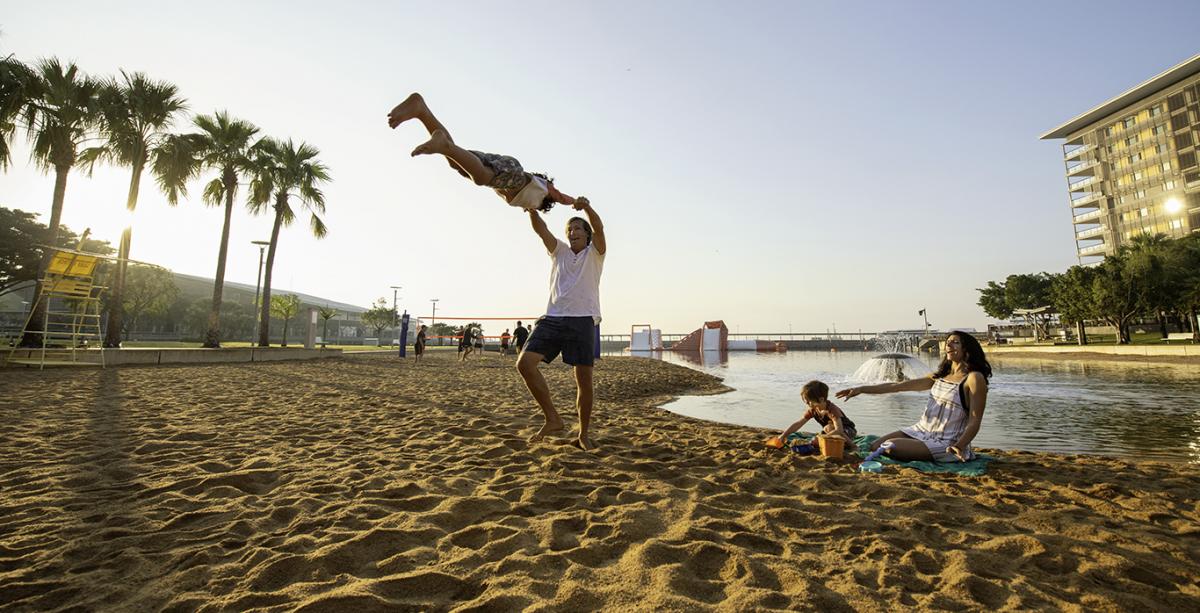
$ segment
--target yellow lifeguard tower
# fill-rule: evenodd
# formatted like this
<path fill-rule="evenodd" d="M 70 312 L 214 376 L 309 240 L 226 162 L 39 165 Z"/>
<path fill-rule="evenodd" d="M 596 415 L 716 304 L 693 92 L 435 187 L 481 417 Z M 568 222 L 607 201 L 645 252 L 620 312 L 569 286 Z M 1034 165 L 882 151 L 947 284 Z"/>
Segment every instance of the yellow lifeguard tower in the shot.
<path fill-rule="evenodd" d="M 96 269 L 104 257 L 97 254 L 56 247 L 46 247 L 50 260 L 40 280 L 40 288 L 21 333 L 22 338 L 29 334 L 41 336 L 40 347 L 12 347 L 6 358 L 5 364 L 37 365 L 40 369 L 50 365 L 96 365 L 104 368 L 104 353 L 102 347 L 100 296 L 105 288 L 95 284 Z M 30 328 L 41 304 L 45 307 L 42 313 L 40 330 Z"/>

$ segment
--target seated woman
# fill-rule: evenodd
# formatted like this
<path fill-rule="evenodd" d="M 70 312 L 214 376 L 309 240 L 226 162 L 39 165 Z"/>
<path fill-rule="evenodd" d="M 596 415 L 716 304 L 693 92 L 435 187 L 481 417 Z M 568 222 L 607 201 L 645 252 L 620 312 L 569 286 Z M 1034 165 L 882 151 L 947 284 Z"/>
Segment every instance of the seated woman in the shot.
<path fill-rule="evenodd" d="M 882 394 L 906 391 L 930 391 L 925 411 L 917 424 L 882 436 L 872 444 L 872 452 L 889 440 L 892 444 L 885 452 L 892 459 L 902 461 L 918 460 L 933 461 L 968 461 L 975 458 L 970 444 L 979 431 L 984 412 L 992 369 L 978 340 L 968 333 L 956 331 L 949 334 L 945 343 L 945 356 L 935 372 L 927 377 L 899 382 L 850 388 L 838 391 L 835 397 L 848 400 L 860 394 Z"/>

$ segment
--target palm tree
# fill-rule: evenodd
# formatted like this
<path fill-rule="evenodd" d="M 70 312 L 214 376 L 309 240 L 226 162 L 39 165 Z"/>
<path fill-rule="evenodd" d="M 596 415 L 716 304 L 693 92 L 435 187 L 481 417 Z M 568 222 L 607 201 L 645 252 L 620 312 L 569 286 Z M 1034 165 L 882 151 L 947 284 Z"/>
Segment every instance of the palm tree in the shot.
<path fill-rule="evenodd" d="M 316 238 L 323 238 L 328 230 L 318 214 L 325 213 L 324 195 L 317 185 L 330 180 L 328 168 L 316 159 L 320 151 L 304 142 L 297 145 L 290 139 L 285 143 L 271 138 L 263 138 L 254 147 L 254 177 L 251 183 L 250 206 L 255 213 L 263 211 L 269 206 L 274 212 L 274 222 L 268 252 L 263 283 L 258 345 L 263 348 L 268 346 L 270 316 L 272 271 L 277 249 L 279 233 L 282 226 L 289 225 L 295 220 L 296 214 L 291 207 L 292 198 L 298 200 L 310 215 L 310 230 Z"/>
<path fill-rule="evenodd" d="M 249 122 L 230 118 L 227 112 L 221 111 L 211 115 L 195 116 L 194 123 L 201 131 L 193 134 L 170 136 L 158 149 L 154 158 L 154 171 L 163 190 L 174 205 L 181 194 L 186 195 L 184 185 L 187 180 L 204 169 L 215 169 L 220 175 L 205 185 L 202 198 L 205 204 L 212 206 L 224 206 L 224 221 L 219 248 L 211 308 L 203 346 L 207 348 L 219 348 L 221 339 L 220 318 L 231 221 L 240 173 L 248 172 L 252 166 L 250 155 L 253 139 L 259 129 Z"/>
<path fill-rule="evenodd" d="M 169 82 L 152 80 L 142 73 L 129 74 L 122 71 L 120 80 L 106 83 L 103 94 L 103 133 L 107 142 L 85 157 L 89 165 L 101 160 L 132 168 L 132 172 L 125 206 L 130 213 L 136 209 L 143 171 L 158 147 L 168 140 L 167 129 L 171 126 L 177 114 L 186 108 L 185 100 L 178 95 L 178 88 Z M 110 292 L 110 303 L 104 347 L 120 347 L 123 313 L 122 296 L 131 243 L 131 227 L 126 227 L 122 234 L 118 254 L 119 258 Z"/>
<path fill-rule="evenodd" d="M 36 73 L 26 65 L 11 56 L 0 58 L 0 170 L 6 169 L 10 165 L 11 155 L 10 141 L 16 131 L 20 116 L 36 93 L 37 79 Z"/>
<path fill-rule="evenodd" d="M 101 82 L 84 75 L 73 62 L 64 64 L 55 58 L 39 61 L 34 70 L 21 74 L 21 69 L 8 60 L 5 70 L 15 71 L 17 80 L 25 79 L 20 90 L 26 99 L 7 98 L 0 102 L 9 123 L 3 128 L 11 132 L 18 123 L 22 124 L 32 145 L 31 157 L 37 167 L 45 172 L 54 171 L 55 181 L 51 211 L 44 244 L 57 246 L 68 175 L 78 162 L 88 141 L 93 138 L 101 123 L 100 100 Z M 21 342 L 22 346 L 37 346 L 42 344 L 40 331 L 45 305 L 37 300 L 27 332 Z M 35 289 L 35 295 L 41 295 L 40 280 Z M 49 261 L 44 257 L 43 266 Z"/>

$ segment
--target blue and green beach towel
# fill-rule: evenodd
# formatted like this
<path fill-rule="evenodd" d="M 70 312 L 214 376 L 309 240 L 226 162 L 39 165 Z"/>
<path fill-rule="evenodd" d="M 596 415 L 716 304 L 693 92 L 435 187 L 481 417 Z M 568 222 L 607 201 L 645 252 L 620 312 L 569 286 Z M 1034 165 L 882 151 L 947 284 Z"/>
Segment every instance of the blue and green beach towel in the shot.
<path fill-rule="evenodd" d="M 913 469 L 927 473 L 944 473 L 976 477 L 986 473 L 987 465 L 996 458 L 983 454 L 976 453 L 976 457 L 969 462 L 950 462 L 914 461 L 902 462 L 893 460 L 885 456 L 879 456 L 878 461 L 885 465 L 894 465 Z M 865 435 L 854 438 L 859 456 L 865 457 L 870 451 L 870 446 L 878 437 L 874 435 Z M 792 433 L 789 437 L 785 448 L 790 449 L 792 445 L 811 439 L 813 435 L 806 435 L 798 433 Z"/>

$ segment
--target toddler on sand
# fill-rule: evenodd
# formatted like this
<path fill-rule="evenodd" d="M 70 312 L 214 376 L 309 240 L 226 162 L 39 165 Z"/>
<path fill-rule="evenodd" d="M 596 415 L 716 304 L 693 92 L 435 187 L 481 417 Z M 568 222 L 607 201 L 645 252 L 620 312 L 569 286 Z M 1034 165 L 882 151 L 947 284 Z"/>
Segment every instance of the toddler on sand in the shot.
<path fill-rule="evenodd" d="M 810 420 L 814 420 L 824 428 L 822 434 L 830 436 L 840 436 L 847 440 L 848 449 L 853 449 L 854 439 L 857 435 L 855 425 L 838 406 L 828 400 L 829 389 L 827 385 L 819 381 L 814 380 L 807 383 L 801 388 L 801 396 L 808 408 L 800 420 L 791 425 L 779 435 L 778 440 L 786 442 L 789 435 L 800 430 L 802 426 Z M 816 438 L 807 443 L 816 447 Z"/>

